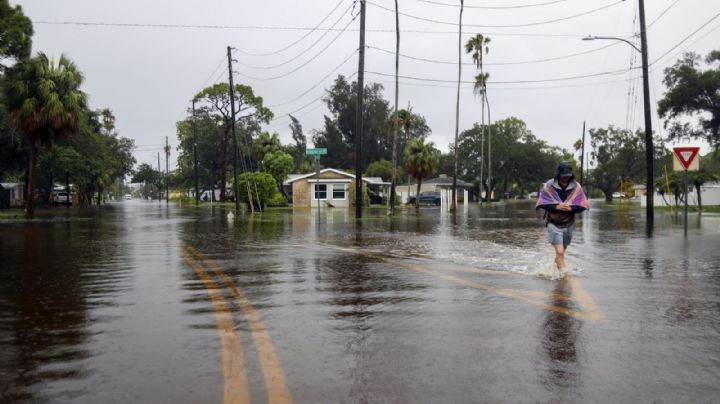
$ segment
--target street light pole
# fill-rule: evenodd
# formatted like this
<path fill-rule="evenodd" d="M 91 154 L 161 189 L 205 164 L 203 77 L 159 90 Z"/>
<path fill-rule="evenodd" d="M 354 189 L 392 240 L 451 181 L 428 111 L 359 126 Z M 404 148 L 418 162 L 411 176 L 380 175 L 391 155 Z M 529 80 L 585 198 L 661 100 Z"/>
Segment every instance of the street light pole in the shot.
<path fill-rule="evenodd" d="M 618 40 L 627 43 L 637 51 L 641 53 L 643 80 L 643 94 L 645 137 L 646 171 L 646 212 L 647 234 L 652 235 L 654 224 L 654 191 L 653 180 L 654 152 L 649 93 L 649 82 L 646 27 L 645 20 L 645 13 L 644 0 L 639 0 L 640 33 L 641 41 L 641 46 L 639 47 L 634 43 L 623 38 L 616 37 L 594 36 L 590 36 L 582 38 L 584 40 Z"/>
<path fill-rule="evenodd" d="M 196 101 L 194 98 L 192 101 L 192 119 L 193 141 L 194 165 L 194 174 L 195 196 L 195 205 L 198 206 L 200 198 L 198 191 L 198 161 L 197 138 L 196 128 L 195 105 Z"/>

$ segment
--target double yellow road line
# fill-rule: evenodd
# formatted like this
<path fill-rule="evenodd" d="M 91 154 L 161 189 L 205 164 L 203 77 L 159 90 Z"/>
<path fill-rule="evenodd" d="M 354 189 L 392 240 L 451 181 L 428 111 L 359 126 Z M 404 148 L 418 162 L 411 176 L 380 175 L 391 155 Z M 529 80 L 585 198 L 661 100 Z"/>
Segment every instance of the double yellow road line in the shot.
<path fill-rule="evenodd" d="M 268 403 L 292 403 L 292 397 L 287 385 L 283 369 L 277 355 L 270 335 L 259 313 L 252 305 L 250 301 L 216 262 L 194 247 L 190 246 L 186 250 L 181 249 L 180 254 L 194 270 L 205 286 L 214 309 L 219 332 L 222 352 L 224 383 L 224 403 L 250 403 L 250 393 L 245 364 L 245 351 L 240 336 L 235 329 L 235 318 L 231 304 L 224 296 L 223 288 L 229 291 L 232 298 L 248 325 L 265 382 Z M 215 278 L 219 279 L 220 283 L 216 282 Z"/>

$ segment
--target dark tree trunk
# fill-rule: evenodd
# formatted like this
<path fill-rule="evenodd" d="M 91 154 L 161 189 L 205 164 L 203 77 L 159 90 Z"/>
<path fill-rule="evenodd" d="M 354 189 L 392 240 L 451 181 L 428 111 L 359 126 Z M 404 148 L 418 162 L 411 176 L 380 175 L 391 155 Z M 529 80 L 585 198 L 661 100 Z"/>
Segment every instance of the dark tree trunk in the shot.
<path fill-rule="evenodd" d="M 211 192 L 210 200 L 211 202 L 215 202 L 215 196 L 214 192 L 215 188 L 215 177 L 216 167 L 215 163 L 212 164 L 210 184 Z"/>
<path fill-rule="evenodd" d="M 31 148 L 31 157 L 28 168 L 28 176 L 26 196 L 26 213 L 28 218 L 32 219 L 34 215 L 34 201 L 35 177 L 36 177 L 35 173 L 37 160 L 38 148 L 37 144 L 32 143 Z"/>
<path fill-rule="evenodd" d="M 419 211 L 419 207 L 420 201 L 419 202 L 420 196 L 421 182 L 421 178 L 418 178 L 417 190 L 416 191 L 415 205 L 416 211 Z"/>
<path fill-rule="evenodd" d="M 225 130 L 223 138 L 223 150 L 221 168 L 221 179 L 220 200 L 225 202 L 226 198 L 226 186 L 225 186 L 227 178 L 228 153 L 228 145 L 229 135 L 228 137 L 229 128 Z"/>
<path fill-rule="evenodd" d="M 698 206 L 699 210 L 702 210 L 701 193 L 701 184 L 697 184 L 696 182 L 695 186 L 697 193 Z"/>

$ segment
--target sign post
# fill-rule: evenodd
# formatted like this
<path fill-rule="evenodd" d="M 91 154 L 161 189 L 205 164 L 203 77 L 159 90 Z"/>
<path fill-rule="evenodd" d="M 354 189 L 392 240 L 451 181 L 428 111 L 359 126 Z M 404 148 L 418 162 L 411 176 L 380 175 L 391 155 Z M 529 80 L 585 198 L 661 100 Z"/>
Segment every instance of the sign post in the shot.
<path fill-rule="evenodd" d="M 316 173 L 315 180 L 316 178 L 315 188 L 313 191 L 313 195 L 317 195 L 319 192 L 318 190 L 319 184 L 320 171 L 319 166 L 319 159 L 321 155 L 327 155 L 327 148 L 313 148 L 311 149 L 306 149 L 306 155 L 315 155 L 315 163 Z M 317 202 L 318 214 L 318 223 L 320 223 L 320 199 L 316 197 Z"/>
<path fill-rule="evenodd" d="M 684 218 L 684 235 L 687 236 L 688 220 L 688 170 L 696 170 L 699 168 L 699 164 L 693 164 L 694 161 L 699 151 L 699 147 L 675 147 L 673 149 L 675 156 L 682 166 L 684 173 L 684 193 L 685 197 Z"/>

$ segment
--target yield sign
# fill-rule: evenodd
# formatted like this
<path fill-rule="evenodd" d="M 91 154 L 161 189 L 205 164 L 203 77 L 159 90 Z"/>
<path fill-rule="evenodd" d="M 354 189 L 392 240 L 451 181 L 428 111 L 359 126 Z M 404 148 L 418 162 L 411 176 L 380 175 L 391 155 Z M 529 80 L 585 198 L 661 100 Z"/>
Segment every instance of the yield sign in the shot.
<path fill-rule="evenodd" d="M 672 149 L 679 160 L 686 170 L 689 168 L 694 159 L 697 155 L 699 151 L 700 147 L 676 147 Z"/>

